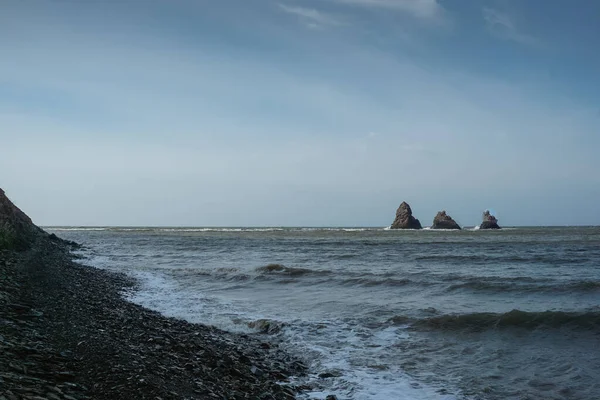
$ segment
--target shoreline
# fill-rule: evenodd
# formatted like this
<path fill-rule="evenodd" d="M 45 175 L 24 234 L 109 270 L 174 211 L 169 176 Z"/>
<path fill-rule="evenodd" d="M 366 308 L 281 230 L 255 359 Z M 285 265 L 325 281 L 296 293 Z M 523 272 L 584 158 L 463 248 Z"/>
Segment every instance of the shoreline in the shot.
<path fill-rule="evenodd" d="M 27 399 L 205 399 L 294 399 L 302 388 L 287 384 L 290 377 L 306 374 L 306 367 L 299 361 L 291 357 L 277 344 L 247 335 L 230 333 L 212 327 L 167 317 L 125 300 L 122 292 L 135 289 L 136 281 L 124 275 L 74 263 L 66 242 L 40 238 L 25 252 L 0 251 L 0 400 Z"/>

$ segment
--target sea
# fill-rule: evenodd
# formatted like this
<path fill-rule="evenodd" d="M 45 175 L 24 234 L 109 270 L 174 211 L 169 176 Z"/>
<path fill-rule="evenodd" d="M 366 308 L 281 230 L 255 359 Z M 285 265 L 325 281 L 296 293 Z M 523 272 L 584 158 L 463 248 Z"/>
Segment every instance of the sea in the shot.
<path fill-rule="evenodd" d="M 301 358 L 309 368 L 308 376 L 294 378 L 292 383 L 307 388 L 299 399 L 323 399 L 330 393 L 341 399 L 387 399 L 444 400 L 473 399 L 600 399 L 600 227 L 516 227 L 496 231 L 465 229 L 460 231 L 424 230 L 391 230 L 387 228 L 228 228 L 50 227 L 45 230 L 85 245 L 80 262 L 91 266 L 125 273 L 139 280 L 140 289 L 126 295 L 131 301 L 173 317 L 252 335 L 283 344 L 289 353 Z"/>

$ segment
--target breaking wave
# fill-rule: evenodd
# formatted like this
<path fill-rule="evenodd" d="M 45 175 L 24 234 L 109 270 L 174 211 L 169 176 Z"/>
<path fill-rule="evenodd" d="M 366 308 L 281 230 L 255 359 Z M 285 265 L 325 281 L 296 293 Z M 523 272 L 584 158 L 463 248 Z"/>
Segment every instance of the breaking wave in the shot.
<path fill-rule="evenodd" d="M 287 325 L 282 322 L 270 319 L 260 319 L 246 323 L 248 327 L 258 332 L 265 334 L 275 334 L 280 332 L 282 328 L 283 328 Z"/>

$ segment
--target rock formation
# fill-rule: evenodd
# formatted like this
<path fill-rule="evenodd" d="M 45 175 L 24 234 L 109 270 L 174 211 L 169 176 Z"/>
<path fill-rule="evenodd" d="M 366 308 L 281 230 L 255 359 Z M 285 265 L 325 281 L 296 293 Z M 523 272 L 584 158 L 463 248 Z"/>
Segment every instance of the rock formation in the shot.
<path fill-rule="evenodd" d="M 491 215 L 489 211 L 487 210 L 486 210 L 483 215 L 483 221 L 480 226 L 480 229 L 500 229 L 500 227 L 497 222 L 498 222 L 495 216 Z"/>
<path fill-rule="evenodd" d="M 30 218 L 9 200 L 1 188 L 0 191 L 0 249 L 12 248 L 19 249 L 27 248 L 35 239 L 41 235 L 45 235 L 45 232 L 32 223 Z"/>
<path fill-rule="evenodd" d="M 450 216 L 446 214 L 446 210 L 438 212 L 433 221 L 432 229 L 455 229 L 460 230 L 461 228 Z"/>
<path fill-rule="evenodd" d="M 412 215 L 412 211 L 410 207 L 406 202 L 402 202 L 396 212 L 396 216 L 391 226 L 391 229 L 423 229 L 418 219 L 414 218 Z"/>

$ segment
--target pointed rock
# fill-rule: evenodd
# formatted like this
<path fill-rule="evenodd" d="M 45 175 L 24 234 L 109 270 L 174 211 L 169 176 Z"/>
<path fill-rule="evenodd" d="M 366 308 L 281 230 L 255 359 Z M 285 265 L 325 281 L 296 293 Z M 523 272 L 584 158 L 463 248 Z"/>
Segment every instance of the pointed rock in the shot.
<path fill-rule="evenodd" d="M 407 202 L 402 202 L 396 212 L 396 216 L 391 226 L 391 229 L 423 229 L 418 219 L 414 218 L 412 215 L 412 211 L 410 207 Z"/>
<path fill-rule="evenodd" d="M 461 228 L 450 216 L 446 214 L 446 210 L 438 212 L 433 221 L 432 229 L 451 229 L 460 230 Z"/>
<path fill-rule="evenodd" d="M 489 211 L 487 210 L 486 210 L 483 215 L 483 221 L 480 226 L 480 229 L 501 229 L 495 216 L 491 215 Z"/>

